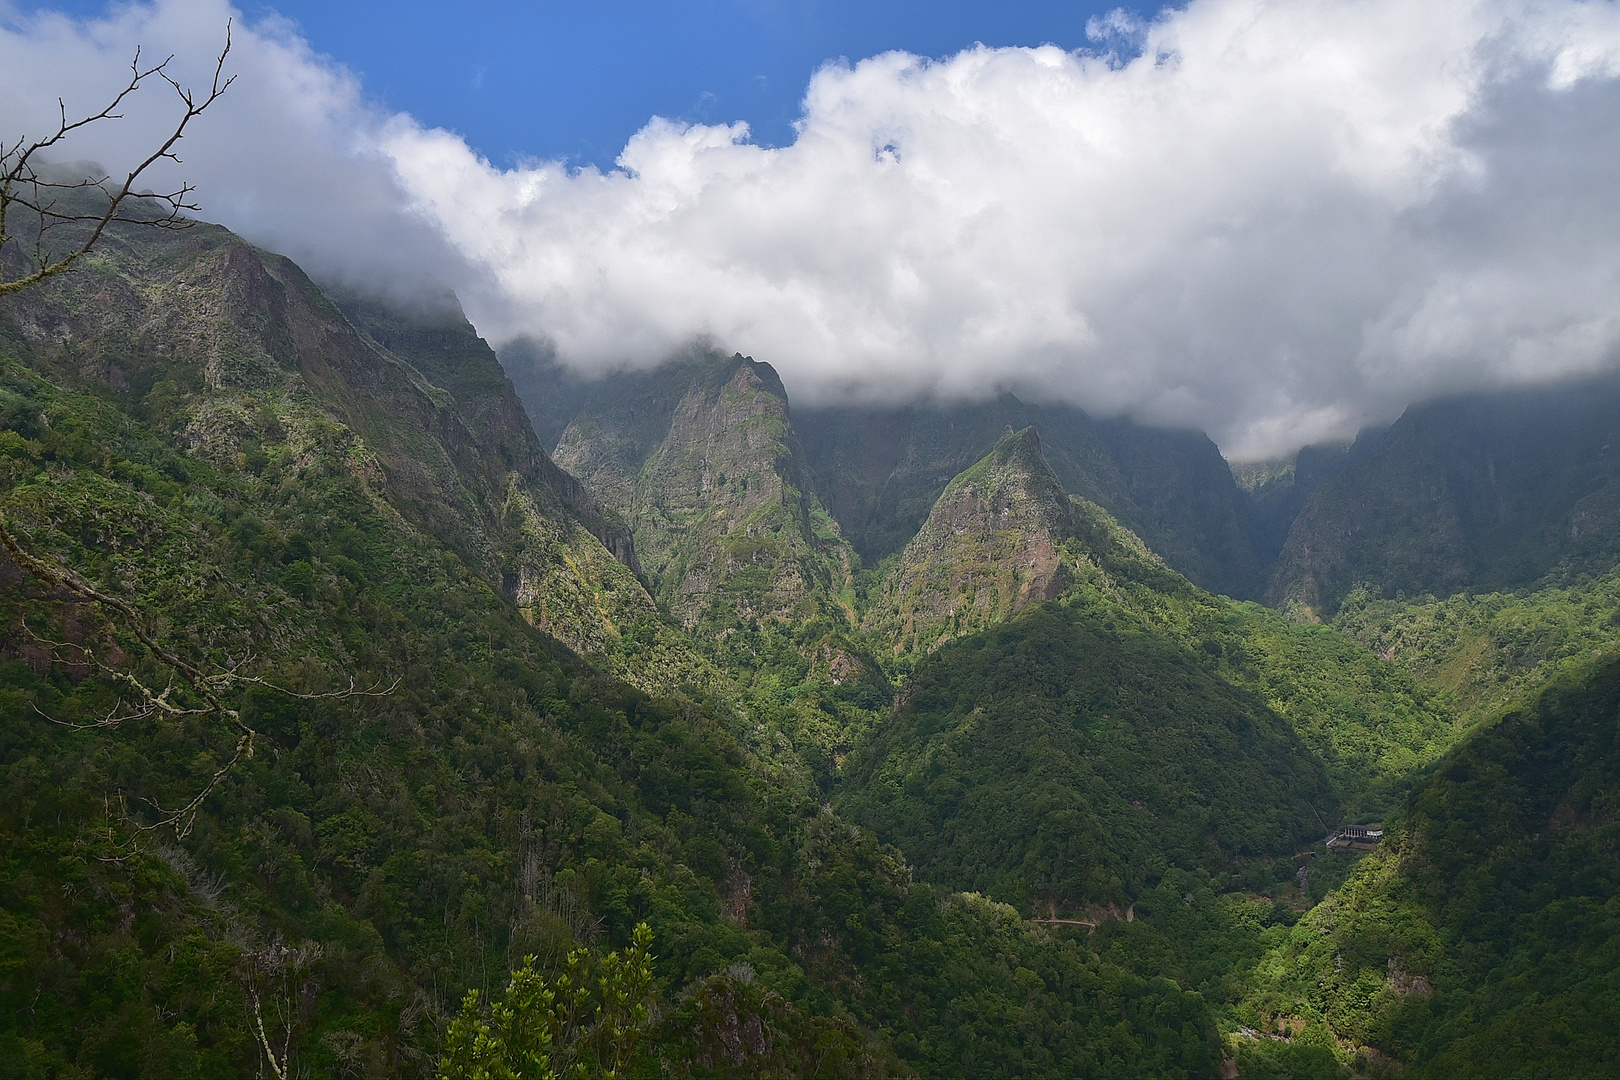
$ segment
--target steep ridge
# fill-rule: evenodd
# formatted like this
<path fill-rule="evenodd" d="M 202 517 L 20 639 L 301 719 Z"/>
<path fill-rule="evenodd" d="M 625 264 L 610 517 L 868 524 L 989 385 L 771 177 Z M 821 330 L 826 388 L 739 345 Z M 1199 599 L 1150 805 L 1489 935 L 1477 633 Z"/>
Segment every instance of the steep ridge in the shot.
<path fill-rule="evenodd" d="M 1267 594 L 1267 602 L 1330 617 L 1353 587 L 1365 583 L 1376 597 L 1438 596 L 1570 583 L 1587 574 L 1601 573 L 1620 560 L 1620 378 L 1609 376 L 1564 385 L 1467 396 L 1413 407 L 1363 455 L 1315 492 L 1294 521 Z"/>
<path fill-rule="evenodd" d="M 534 484 L 555 492 L 566 508 L 592 531 L 615 556 L 637 573 L 641 572 L 628 526 L 604 513 L 577 479 L 556 466 L 540 442 L 494 352 L 466 320 L 453 293 L 444 297 L 442 308 L 422 304 L 407 310 L 399 303 L 330 288 L 325 290 L 352 325 L 375 344 L 410 364 L 436 386 L 448 392 L 470 434 L 473 448 L 485 457 L 483 472 L 498 474 L 502 467 L 514 469 Z"/>
<path fill-rule="evenodd" d="M 1232 596 L 1255 597 L 1262 591 L 1268 561 L 1257 551 L 1248 505 L 1215 445 L 1200 433 L 1148 428 L 1125 420 L 1097 422 L 1073 406 L 1026 404 L 1009 393 L 972 406 L 922 405 L 900 409 L 848 406 L 796 410 L 795 423 L 803 439 L 815 488 L 868 566 L 898 552 L 920 527 L 948 482 L 991 450 L 1007 428 L 1039 427 L 1048 463 L 1068 491 L 1103 506 L 1171 564 L 1200 585 Z"/>
<path fill-rule="evenodd" d="M 618 376 L 611 393 L 578 415 L 559 438 L 556 460 L 629 521 L 656 595 L 688 627 L 706 618 L 720 626 L 768 620 L 801 622 L 848 609 L 840 602 L 849 589 L 851 570 L 847 548 L 805 481 L 802 454 L 790 424 L 786 393 L 773 368 L 741 356 L 703 355 L 638 377 Z"/>
<path fill-rule="evenodd" d="M 468 432 L 468 444 L 462 452 L 480 455 L 478 472 L 495 476 L 512 469 L 534 486 L 550 492 L 624 564 L 640 573 L 629 527 L 603 513 L 582 484 L 556 466 L 539 442 L 498 359 L 463 314 L 454 295 L 446 295 L 441 309 L 425 303 L 407 310 L 400 304 L 328 288 L 327 293 L 354 329 L 423 374 L 429 383 L 449 393 L 459 420 Z"/>
<path fill-rule="evenodd" d="M 1034 427 L 1015 433 L 1009 430 L 984 459 L 950 481 L 924 524 L 903 550 L 898 567 L 868 611 L 862 628 L 890 645 L 894 653 L 928 653 L 951 638 L 969 635 L 1006 619 L 1027 606 L 1058 597 L 1069 580 L 1057 547 L 1074 532 L 1068 498 L 1042 456 L 1040 439 Z"/>
<path fill-rule="evenodd" d="M 274 483 L 292 481 L 324 438 L 348 442 L 352 469 L 365 480 L 367 495 L 446 544 L 494 585 L 514 595 L 536 624 L 582 653 L 611 658 L 629 626 L 657 618 L 652 603 L 633 573 L 634 553 L 627 532 L 603 516 L 581 486 L 555 466 L 539 445 L 494 357 L 454 309 L 422 321 L 388 314 L 377 304 L 361 307 L 380 334 L 385 323 L 447 387 L 360 333 L 292 262 L 253 248 L 217 226 L 198 225 L 164 241 L 109 237 L 94 268 L 10 299 L 0 313 L 0 340 L 47 375 L 133 397 L 168 423 L 193 454 L 222 465 L 246 462 Z M 699 666 L 662 633 L 667 665 L 648 671 L 703 681 Z M 603 539 L 617 548 L 631 568 L 609 553 Z"/>
<path fill-rule="evenodd" d="M 1335 1049 L 1359 1069 L 1419 1076 L 1530 1075 L 1611 1075 L 1620 1062 L 1620 819 L 1613 793 L 1620 782 L 1620 662 L 1610 657 L 1568 677 L 1462 742 L 1415 790 L 1379 851 L 1365 859 L 1347 883 L 1301 921 L 1257 971 L 1256 988 L 1245 1005 L 1247 1022 L 1261 1031 L 1319 1029 L 1316 1045 Z M 1245 1048 L 1256 1075 L 1276 1074 L 1283 1048 L 1263 1039 Z"/>
<path fill-rule="evenodd" d="M 825 789 L 831 786 L 841 757 L 885 711 L 894 695 L 887 676 L 855 634 L 854 556 L 806 483 L 802 451 L 794 434 L 786 394 L 773 368 L 744 357 L 697 353 L 645 372 L 622 372 L 593 385 L 593 398 L 570 422 L 559 439 L 556 458 L 608 507 L 630 524 L 652 591 L 671 616 L 692 632 L 694 645 L 742 689 L 747 713 L 785 735 L 794 755 Z"/>

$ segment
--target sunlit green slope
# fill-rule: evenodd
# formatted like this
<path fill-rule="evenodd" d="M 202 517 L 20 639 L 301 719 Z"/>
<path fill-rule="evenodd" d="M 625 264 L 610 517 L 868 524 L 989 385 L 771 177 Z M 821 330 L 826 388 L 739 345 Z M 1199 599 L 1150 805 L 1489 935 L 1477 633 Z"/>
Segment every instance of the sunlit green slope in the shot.
<path fill-rule="evenodd" d="M 1607 1076 L 1620 1066 L 1620 810 L 1614 794 L 1620 784 L 1620 664 L 1610 658 L 1568 675 L 1530 702 L 1474 732 L 1414 789 L 1384 848 L 1366 859 L 1346 885 L 1306 917 L 1257 971 L 1245 1018 L 1259 1029 L 1275 1030 L 1288 1019 L 1326 1025 L 1342 1057 L 1364 1069 L 1442 1076 Z M 1281 1049 L 1262 1040 L 1247 1048 L 1256 1071 Z"/>
<path fill-rule="evenodd" d="M 1349 596 L 1334 623 L 1335 627 L 1443 694 L 1468 723 L 1488 718 L 1566 670 L 1577 668 L 1596 657 L 1613 654 L 1620 645 L 1620 572 L 1612 570 L 1580 584 L 1531 592 L 1456 595 L 1444 600 L 1405 602 L 1371 599 L 1360 589 Z"/>

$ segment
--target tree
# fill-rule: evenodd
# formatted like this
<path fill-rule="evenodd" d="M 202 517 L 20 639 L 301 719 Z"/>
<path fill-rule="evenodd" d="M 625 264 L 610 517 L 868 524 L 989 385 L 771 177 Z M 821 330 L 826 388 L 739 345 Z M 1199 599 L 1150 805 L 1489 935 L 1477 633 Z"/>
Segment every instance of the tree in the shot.
<path fill-rule="evenodd" d="M 470 990 L 448 1031 L 438 1073 L 446 1080 L 504 1080 L 517 1077 L 545 1079 L 569 1076 L 617 1077 L 631 1064 L 649 1021 L 652 984 L 651 930 L 642 922 L 633 931 L 631 946 L 621 954 L 614 950 L 591 965 L 589 950 L 577 949 L 569 953 L 562 973 L 549 982 L 534 970 L 535 956 L 528 956 L 512 974 L 502 1000 L 485 1009 L 480 1008 L 478 991 Z"/>

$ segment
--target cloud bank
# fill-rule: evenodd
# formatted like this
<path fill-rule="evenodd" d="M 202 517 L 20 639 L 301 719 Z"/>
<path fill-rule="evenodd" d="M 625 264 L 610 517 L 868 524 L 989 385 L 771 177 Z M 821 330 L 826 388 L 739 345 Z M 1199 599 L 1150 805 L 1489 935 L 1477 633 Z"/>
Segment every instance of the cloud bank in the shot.
<path fill-rule="evenodd" d="M 1094 23 L 1092 50 L 976 47 L 938 61 L 895 52 L 816 72 L 792 146 L 753 146 L 744 125 L 688 126 L 653 118 L 606 173 L 542 160 L 503 168 L 480 158 L 458 137 L 370 105 L 357 81 L 274 21 L 238 34 L 240 83 L 187 147 L 208 215 L 330 277 L 402 287 L 432 276 L 456 288 L 478 329 L 495 342 L 526 335 L 550 340 L 562 361 L 585 371 L 654 363 L 699 335 L 776 364 L 798 401 L 971 397 L 1002 388 L 1152 422 L 1204 427 L 1232 457 L 1265 456 L 1391 418 L 1409 402 L 1449 391 L 1520 384 L 1606 369 L 1620 360 L 1620 46 L 1620 6 L 1613 1 L 1197 0 L 1145 23 L 1120 14 Z M 111 84 L 135 40 L 206 60 L 229 10 L 215 0 L 160 0 L 91 24 L 9 18 L 0 32 L 0 93 L 37 111 L 65 79 Z"/>

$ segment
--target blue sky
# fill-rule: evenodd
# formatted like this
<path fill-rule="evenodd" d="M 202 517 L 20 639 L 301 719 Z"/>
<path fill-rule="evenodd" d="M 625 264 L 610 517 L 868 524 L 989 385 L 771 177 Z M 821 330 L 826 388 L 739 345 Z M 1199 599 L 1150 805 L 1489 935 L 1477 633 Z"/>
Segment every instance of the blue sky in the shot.
<path fill-rule="evenodd" d="M 1112 4 L 714 0 L 550 4 L 176 0 L 0 0 L 0 103 L 23 131 L 54 122 L 58 99 L 99 104 L 137 47 L 176 54 L 180 78 L 199 81 L 233 9 L 240 15 L 232 93 L 188 136 L 174 177 L 193 183 L 205 215 L 327 280 L 404 298 L 449 287 L 490 342 L 542 339 L 579 372 L 653 364 L 698 339 L 771 361 L 800 401 L 972 398 L 1003 388 L 1151 423 L 1202 428 L 1238 461 L 1265 458 L 1394 418 L 1410 401 L 1610 370 L 1620 358 L 1620 0 L 1197 0 L 1116 24 L 1120 36 L 1091 41 L 1086 24 Z M 173 101 L 148 94 L 124 123 L 88 131 L 71 147 L 77 161 L 137 161 Z M 750 123 L 751 145 L 679 122 Z M 95 23 L 15 17 L 61 4 Z M 817 97 L 795 129 L 812 76 Z"/>
<path fill-rule="evenodd" d="M 940 57 L 974 44 L 1084 46 L 1087 19 L 1122 5 L 1101 0 L 1000 0 L 992 3 L 957 0 L 685 0 L 604 0 L 582 3 L 475 0 L 453 4 L 420 0 L 286 0 L 273 4 L 238 1 L 250 20 L 273 10 L 295 21 L 315 48 L 337 59 L 362 77 L 366 92 L 393 109 L 408 111 L 426 125 L 450 128 L 499 165 L 523 156 L 563 157 L 575 164 L 610 165 L 629 137 L 654 114 L 696 122 L 747 121 L 762 145 L 788 144 L 810 74 L 823 62 L 841 57 L 856 60 L 895 48 Z M 98 15 L 107 5 L 99 0 L 71 0 L 18 6 Z"/>

